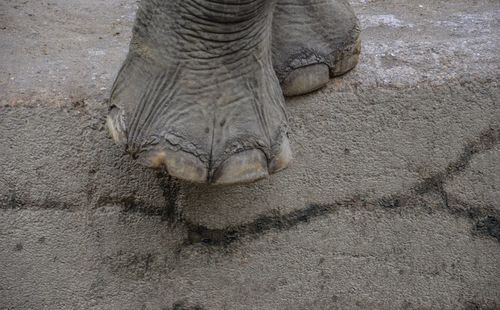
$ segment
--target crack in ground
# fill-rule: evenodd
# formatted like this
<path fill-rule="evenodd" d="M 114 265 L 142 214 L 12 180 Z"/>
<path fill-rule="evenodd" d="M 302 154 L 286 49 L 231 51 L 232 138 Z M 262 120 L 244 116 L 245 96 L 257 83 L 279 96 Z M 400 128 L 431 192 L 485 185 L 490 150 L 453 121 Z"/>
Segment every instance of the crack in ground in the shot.
<path fill-rule="evenodd" d="M 406 193 L 389 195 L 375 200 L 367 200 L 357 197 L 329 204 L 311 204 L 304 209 L 296 210 L 284 215 L 275 214 L 268 216 L 261 216 L 251 222 L 222 229 L 214 229 L 187 221 L 183 222 L 187 229 L 187 236 L 183 245 L 189 245 L 201 243 L 212 246 L 227 246 L 243 238 L 256 238 L 270 231 L 281 231 L 288 230 L 302 223 L 308 222 L 323 215 L 331 214 L 342 208 L 369 208 L 378 207 L 390 209 L 400 209 L 408 205 L 412 198 L 426 194 L 435 193 L 440 197 L 443 207 L 451 213 L 476 220 L 474 231 L 484 235 L 494 237 L 500 242 L 500 214 L 493 206 L 480 209 L 468 205 L 455 199 L 454 202 L 461 207 L 451 206 L 449 202 L 450 198 L 444 187 L 444 183 L 468 167 L 474 155 L 490 150 L 500 142 L 500 128 L 492 126 L 482 132 L 477 140 L 466 144 L 458 159 L 448 164 L 444 171 L 438 172 L 413 185 Z"/>
<path fill-rule="evenodd" d="M 184 241 L 184 245 L 201 244 L 216 246 L 227 246 L 243 238 L 256 238 L 270 231 L 281 231 L 288 230 L 302 223 L 307 222 L 324 215 L 331 214 L 342 208 L 361 208 L 365 209 L 379 207 L 387 210 L 404 208 L 414 199 L 425 194 L 437 194 L 442 202 L 442 207 L 452 214 L 476 220 L 472 232 L 495 238 L 500 242 L 500 213 L 492 206 L 479 209 L 460 201 L 455 197 L 450 197 L 444 188 L 444 183 L 468 167 L 472 158 L 476 155 L 491 149 L 500 142 L 500 128 L 491 126 L 480 134 L 478 139 L 465 145 L 458 159 L 449 163 L 445 169 L 430 176 L 417 183 L 405 193 L 387 195 L 373 200 L 367 200 L 358 196 L 328 204 L 311 204 L 304 209 L 296 210 L 284 215 L 276 214 L 262 216 L 249 223 L 218 229 L 211 228 L 184 220 L 179 205 L 180 185 L 175 179 L 163 172 L 157 173 L 165 202 L 164 207 L 154 207 L 148 204 L 134 196 L 124 197 L 113 197 L 103 196 L 99 197 L 96 203 L 96 208 L 110 204 L 119 205 L 123 213 L 136 212 L 151 216 L 160 216 L 163 221 L 182 224 L 186 227 L 187 235 Z M 41 209 L 59 209 L 71 211 L 75 206 L 57 201 L 51 197 L 47 197 L 42 201 L 32 201 L 28 198 L 18 196 L 14 190 L 10 190 L 6 195 L 0 196 L 0 209 L 22 209 L 29 205 L 35 205 Z"/>
<path fill-rule="evenodd" d="M 162 191 L 162 194 L 165 200 L 165 212 L 162 212 L 162 220 L 165 220 L 171 223 L 175 223 L 182 219 L 182 214 L 179 208 L 178 201 L 180 191 L 180 187 L 179 182 L 172 177 L 165 171 L 160 171 L 157 175 L 160 181 L 160 187 Z"/>

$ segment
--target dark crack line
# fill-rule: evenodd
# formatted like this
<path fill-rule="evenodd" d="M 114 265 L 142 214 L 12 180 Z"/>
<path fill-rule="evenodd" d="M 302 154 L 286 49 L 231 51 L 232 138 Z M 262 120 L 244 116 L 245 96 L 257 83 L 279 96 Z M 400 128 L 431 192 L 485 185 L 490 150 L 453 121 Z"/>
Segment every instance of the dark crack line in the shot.
<path fill-rule="evenodd" d="M 260 217 L 249 223 L 218 229 L 214 229 L 187 221 L 183 217 L 179 206 L 180 184 L 165 173 L 159 172 L 158 177 L 165 201 L 165 206 L 160 208 L 151 206 L 133 196 L 127 197 L 113 197 L 101 196 L 96 203 L 96 207 L 111 204 L 120 205 L 123 213 L 136 212 L 151 216 L 157 216 L 171 224 L 182 224 L 186 227 L 187 235 L 184 241 L 184 245 L 203 244 L 214 246 L 228 246 L 238 240 L 256 238 L 271 231 L 286 231 L 302 223 L 308 222 L 322 216 L 334 213 L 341 208 L 360 209 L 380 208 L 388 210 L 394 209 L 399 210 L 410 205 L 409 203 L 415 198 L 427 194 L 437 194 L 441 199 L 443 208 L 453 214 L 475 220 L 475 226 L 472 228 L 473 232 L 493 237 L 500 241 L 500 215 L 498 210 L 492 207 L 478 209 L 470 206 L 454 197 L 450 197 L 444 188 L 444 184 L 469 166 L 473 157 L 491 149 L 500 142 L 500 130 L 498 126 L 492 126 L 482 132 L 476 140 L 465 145 L 459 157 L 447 165 L 445 169 L 430 176 L 417 183 L 404 193 L 395 194 L 384 196 L 378 199 L 368 200 L 358 196 L 329 204 L 310 204 L 306 208 L 294 211 L 284 215 L 276 214 Z M 59 209 L 71 211 L 77 209 L 76 205 L 59 202 L 47 196 L 43 201 L 33 201 L 26 197 L 19 197 L 13 187 L 4 195 L 0 196 L 0 209 L 22 209 L 34 205 L 41 209 Z"/>
<path fill-rule="evenodd" d="M 162 193 L 164 197 L 165 201 L 165 212 L 161 212 L 162 220 L 165 220 L 171 223 L 175 223 L 179 221 L 182 217 L 179 207 L 178 203 L 178 199 L 180 190 L 180 186 L 177 180 L 170 176 L 167 172 L 162 171 L 158 172 L 158 176 Z"/>
<path fill-rule="evenodd" d="M 482 132 L 477 140 L 467 143 L 459 157 L 447 165 L 444 171 L 438 172 L 424 179 L 413 186 L 405 193 L 389 195 L 375 200 L 367 200 L 357 197 L 329 204 L 311 204 L 303 209 L 294 211 L 285 215 L 262 216 L 249 223 L 229 227 L 222 229 L 214 229 L 201 225 L 186 221 L 187 235 L 183 245 L 202 244 L 213 246 L 228 246 L 236 241 L 244 239 L 254 239 L 271 231 L 283 231 L 288 230 L 302 223 L 306 223 L 318 217 L 333 213 L 342 208 L 368 208 L 378 207 L 388 209 L 400 209 L 408 206 L 413 197 L 433 193 L 438 194 L 442 201 L 443 207 L 448 211 L 453 214 L 478 220 L 475 227 L 475 231 L 492 236 L 500 240 L 498 236 L 500 217 L 499 212 L 493 207 L 480 209 L 469 206 L 462 202 L 456 204 L 462 207 L 450 206 L 449 197 L 444 188 L 444 184 L 469 166 L 473 156 L 489 150 L 500 142 L 500 131 L 498 127 L 492 126 Z"/>

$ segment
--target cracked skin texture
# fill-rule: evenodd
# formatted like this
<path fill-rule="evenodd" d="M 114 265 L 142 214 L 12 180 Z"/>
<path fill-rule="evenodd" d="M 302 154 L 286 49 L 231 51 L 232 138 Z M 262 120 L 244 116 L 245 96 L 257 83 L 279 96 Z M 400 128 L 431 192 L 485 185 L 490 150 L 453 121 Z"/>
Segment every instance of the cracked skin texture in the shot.
<path fill-rule="evenodd" d="M 325 85 L 330 77 L 345 73 L 356 65 L 359 53 L 359 29 L 357 19 L 346 1 L 268 1 L 258 0 L 245 2 L 233 1 L 220 2 L 204 1 L 163 1 L 145 0 L 140 4 L 127 57 L 115 81 L 111 96 L 111 107 L 107 124 L 115 141 L 125 146 L 128 152 L 147 166 L 165 169 L 176 178 L 199 183 L 230 184 L 251 182 L 285 169 L 293 157 L 288 136 L 287 116 L 283 95 L 298 95 L 313 91 Z M 293 41 L 282 40 L 285 36 Z"/>

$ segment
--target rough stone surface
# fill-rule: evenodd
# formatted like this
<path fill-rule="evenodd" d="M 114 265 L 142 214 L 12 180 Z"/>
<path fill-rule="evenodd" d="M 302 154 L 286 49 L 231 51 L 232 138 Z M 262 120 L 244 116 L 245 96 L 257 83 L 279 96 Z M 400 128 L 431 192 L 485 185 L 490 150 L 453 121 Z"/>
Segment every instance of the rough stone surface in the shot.
<path fill-rule="evenodd" d="M 498 309 L 500 305 L 500 147 L 500 94 L 498 82 L 500 7 L 497 1 L 383 1 L 357 0 L 352 2 L 362 24 L 363 52 L 360 65 L 353 72 L 330 82 L 326 88 L 309 95 L 288 100 L 294 161 L 289 169 L 257 184 L 217 188 L 179 183 L 164 174 L 142 168 L 114 145 L 104 128 L 108 91 L 126 52 L 136 1 L 7 1 L 0 2 L 0 309 L 271 309 Z"/>

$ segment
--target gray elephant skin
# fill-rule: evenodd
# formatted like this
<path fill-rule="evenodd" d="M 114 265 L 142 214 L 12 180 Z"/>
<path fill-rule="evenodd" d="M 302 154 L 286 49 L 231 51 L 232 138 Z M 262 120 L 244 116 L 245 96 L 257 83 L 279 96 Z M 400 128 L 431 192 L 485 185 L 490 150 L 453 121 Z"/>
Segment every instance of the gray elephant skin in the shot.
<path fill-rule="evenodd" d="M 107 124 L 115 142 L 123 146 L 128 153 L 147 166 L 166 170 L 174 177 L 192 182 L 216 184 L 235 184 L 255 181 L 286 168 L 292 158 L 284 97 L 304 94 L 321 88 L 332 77 L 346 73 L 357 64 L 360 52 L 359 23 L 346 0 L 313 1 L 299 0 L 284 1 L 268 0 L 143 0 L 139 6 L 128 54 L 117 76 L 112 90 Z"/>

